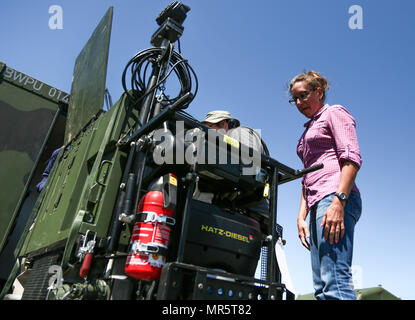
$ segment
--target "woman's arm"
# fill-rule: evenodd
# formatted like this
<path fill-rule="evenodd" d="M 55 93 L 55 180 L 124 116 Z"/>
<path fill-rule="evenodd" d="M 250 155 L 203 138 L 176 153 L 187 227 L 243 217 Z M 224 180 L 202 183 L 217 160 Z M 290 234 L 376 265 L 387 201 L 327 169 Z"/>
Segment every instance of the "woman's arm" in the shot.
<path fill-rule="evenodd" d="M 326 240 L 329 239 L 331 245 L 334 240 L 337 244 L 338 240 L 343 237 L 345 232 L 344 221 L 344 207 L 347 201 L 341 201 L 338 197 L 334 197 L 334 198 L 331 204 L 324 215 L 321 225 L 324 229 L 324 235 Z M 337 189 L 337 193 L 344 193 L 349 196 L 354 184 L 355 179 L 359 168 L 357 165 L 350 161 L 344 161 L 341 171 L 340 181 L 339 185 Z"/>
<path fill-rule="evenodd" d="M 297 220 L 297 225 L 298 229 L 299 237 L 303 246 L 309 250 L 310 250 L 310 245 L 307 239 L 310 235 L 309 234 L 308 226 L 306 221 L 307 213 L 308 215 L 306 208 L 306 202 L 304 196 L 304 188 L 303 188 L 301 193 L 301 197 L 300 208 Z"/>

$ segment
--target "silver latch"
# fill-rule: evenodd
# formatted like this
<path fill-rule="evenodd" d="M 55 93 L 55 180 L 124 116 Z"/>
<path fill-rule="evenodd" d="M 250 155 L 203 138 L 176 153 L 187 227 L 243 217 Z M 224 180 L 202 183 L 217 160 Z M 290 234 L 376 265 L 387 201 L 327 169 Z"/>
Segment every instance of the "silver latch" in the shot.
<path fill-rule="evenodd" d="M 92 240 L 91 240 L 87 242 L 88 238 L 88 234 L 93 231 L 87 230 L 86 234 L 83 237 L 83 241 L 82 245 L 79 249 L 77 255 L 81 262 L 87 253 L 92 253 L 96 243 L 96 233 L 94 233 Z"/>

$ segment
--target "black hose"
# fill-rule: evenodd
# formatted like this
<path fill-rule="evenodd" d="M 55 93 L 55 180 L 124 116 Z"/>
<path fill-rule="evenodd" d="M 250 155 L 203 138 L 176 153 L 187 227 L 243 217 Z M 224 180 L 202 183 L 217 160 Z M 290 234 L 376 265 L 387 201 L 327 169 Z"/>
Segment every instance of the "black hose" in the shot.
<path fill-rule="evenodd" d="M 173 50 L 173 45 L 168 52 L 164 52 L 162 48 L 152 48 L 144 50 L 136 54 L 127 64 L 122 75 L 122 85 L 125 92 L 132 98 L 135 103 L 139 103 L 144 98 L 162 85 L 172 73 L 174 71 L 175 74 L 179 81 L 181 89 L 178 96 L 167 100 L 168 104 L 172 104 L 173 103 L 187 93 L 192 91 L 193 82 L 192 77 L 195 81 L 195 87 L 193 95 L 193 99 L 196 95 L 198 90 L 198 79 L 193 69 L 183 57 L 181 54 Z M 170 54 L 169 64 L 170 68 L 162 78 L 154 85 L 150 88 L 148 88 L 147 73 L 148 65 L 151 63 L 157 62 L 163 54 Z M 133 91 L 138 91 L 139 95 L 134 97 L 128 89 L 126 79 L 128 70 L 130 70 L 131 74 L 130 86 Z M 192 102 L 190 101 L 182 108 L 184 109 Z"/>

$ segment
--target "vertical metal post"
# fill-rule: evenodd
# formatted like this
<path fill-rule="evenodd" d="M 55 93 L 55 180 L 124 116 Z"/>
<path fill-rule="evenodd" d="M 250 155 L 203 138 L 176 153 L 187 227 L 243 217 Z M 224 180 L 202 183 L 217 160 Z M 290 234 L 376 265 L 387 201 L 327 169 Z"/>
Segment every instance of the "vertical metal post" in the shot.
<path fill-rule="evenodd" d="M 153 64 L 153 68 L 148 87 L 145 94 L 147 94 L 141 107 L 138 120 L 135 129 L 136 131 L 146 124 L 148 120 L 148 117 L 151 112 L 153 105 L 154 100 L 157 89 L 155 86 L 157 83 L 160 76 L 160 66 L 155 62 Z M 139 152 L 135 161 L 133 171 L 137 177 L 136 182 L 136 195 L 133 208 L 137 209 L 141 193 L 141 185 L 143 173 L 147 156 L 147 152 Z M 153 90 L 152 94 L 149 90 Z"/>
<path fill-rule="evenodd" d="M 270 300 L 273 293 L 273 284 L 278 280 L 279 276 L 279 271 L 275 255 L 275 247 L 277 234 L 276 233 L 277 208 L 278 188 L 278 167 L 274 165 L 273 174 L 271 188 L 271 199 L 270 203 L 271 217 L 271 234 L 272 238 L 271 240 L 270 257 L 269 284 L 268 299 Z"/>
<path fill-rule="evenodd" d="M 119 215 L 121 214 L 123 209 L 126 192 L 126 185 L 128 180 L 128 176 L 135 157 L 136 144 L 134 142 L 130 144 L 130 150 L 128 156 L 127 161 L 121 182 L 124 186 L 121 190 L 120 188 L 117 198 L 116 206 L 114 210 L 114 214 L 111 229 L 111 238 L 107 250 L 112 252 L 118 249 L 118 245 L 119 237 L 121 233 L 121 227 L 119 219 Z"/>
<path fill-rule="evenodd" d="M 135 128 L 136 131 L 146 124 L 149 120 L 150 115 L 152 114 L 155 107 L 154 103 L 157 90 L 156 86 L 165 72 L 169 65 L 171 56 L 167 55 L 168 59 L 163 59 L 163 61 L 157 61 L 153 63 L 152 68 L 153 68 L 149 83 L 145 94 L 148 94 L 145 98 L 140 111 L 139 118 L 137 124 Z M 141 191 L 142 179 L 145 167 L 145 163 L 148 155 L 147 152 L 140 152 L 134 166 L 134 172 L 137 178 L 136 183 L 136 196 L 134 204 L 134 208 L 137 208 L 141 195 Z M 170 42 L 166 39 L 163 43 L 167 49 L 170 45 Z"/>
<path fill-rule="evenodd" d="M 187 193 L 183 212 L 182 225 L 182 229 L 181 227 L 182 232 L 180 238 L 178 251 L 177 258 L 177 262 L 183 262 L 184 251 L 185 243 L 187 238 L 188 228 L 188 224 L 191 206 L 191 202 L 195 188 L 196 180 L 195 174 L 191 173 L 187 174 L 192 176 L 189 180 L 186 176 L 186 179 L 189 181 L 187 189 Z"/>
<path fill-rule="evenodd" d="M 160 76 L 160 67 L 157 62 L 154 62 L 152 66 L 152 72 L 146 92 L 145 91 L 146 96 L 142 104 L 139 115 L 139 118 L 135 128 L 135 130 L 137 130 L 143 126 L 148 120 L 148 115 L 150 114 L 157 89 L 155 86 L 157 83 Z M 149 93 L 152 89 L 153 93 Z"/>

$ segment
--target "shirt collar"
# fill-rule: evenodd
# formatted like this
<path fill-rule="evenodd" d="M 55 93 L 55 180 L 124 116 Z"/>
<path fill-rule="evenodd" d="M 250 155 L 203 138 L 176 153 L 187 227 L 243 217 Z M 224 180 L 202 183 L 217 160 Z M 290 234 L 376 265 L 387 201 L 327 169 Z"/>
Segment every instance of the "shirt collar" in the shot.
<path fill-rule="evenodd" d="M 304 124 L 304 127 L 308 127 L 310 123 L 318 118 L 329 106 L 330 105 L 326 104 L 324 106 L 317 111 L 311 119 Z"/>

